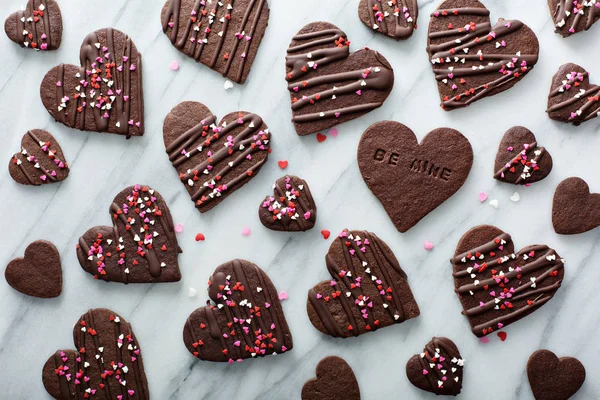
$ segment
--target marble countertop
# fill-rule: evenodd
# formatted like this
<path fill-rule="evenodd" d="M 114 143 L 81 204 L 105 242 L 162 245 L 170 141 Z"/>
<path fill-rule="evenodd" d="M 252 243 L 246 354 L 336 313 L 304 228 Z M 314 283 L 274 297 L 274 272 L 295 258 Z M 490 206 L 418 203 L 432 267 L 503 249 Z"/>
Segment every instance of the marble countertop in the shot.
<path fill-rule="evenodd" d="M 21 136 L 30 128 L 47 129 L 57 137 L 72 167 L 67 181 L 43 187 L 23 187 L 12 181 L 5 167 L 0 173 L 0 266 L 21 255 L 27 244 L 39 238 L 53 241 L 61 253 L 65 286 L 61 297 L 51 300 L 29 298 L 13 290 L 0 279 L 0 363 L 0 397 L 7 399 L 48 399 L 41 381 L 41 369 L 47 357 L 59 348 L 72 348 L 72 326 L 88 308 L 107 307 L 131 321 L 144 352 L 144 363 L 153 399 L 299 399 L 302 384 L 313 376 L 317 361 L 330 354 L 344 357 L 355 371 L 364 399 L 433 399 L 408 383 L 404 370 L 406 361 L 436 334 L 454 339 L 466 361 L 462 398 L 495 400 L 532 399 L 524 368 L 530 354 L 541 347 L 582 360 L 589 377 L 574 399 L 600 398 L 600 349 L 596 343 L 600 301 L 595 285 L 600 273 L 595 256 L 600 249 L 600 229 L 571 237 L 555 235 L 551 225 L 551 200 L 556 185 L 567 176 L 581 175 L 597 193 L 600 189 L 600 119 L 575 127 L 551 121 L 544 112 L 551 77 L 562 63 L 575 62 L 600 75 L 600 26 L 566 39 L 555 33 L 545 0 L 486 0 L 493 21 L 500 17 L 521 19 L 537 33 L 541 46 L 540 59 L 534 70 L 512 90 L 451 113 L 442 112 L 425 48 L 428 16 L 438 2 L 421 0 L 419 28 L 411 40 L 399 43 L 374 33 L 359 22 L 356 9 L 358 0 L 270 0 L 272 18 L 247 83 L 225 92 L 223 77 L 177 52 L 162 33 L 160 23 L 161 0 L 115 0 L 100 2 L 60 0 L 65 26 L 60 50 L 44 54 L 25 51 L 0 35 L 0 120 L 2 124 L 0 158 L 6 162 L 20 147 Z M 383 107 L 361 118 L 337 127 L 340 135 L 319 144 L 314 136 L 300 137 L 294 133 L 284 75 L 284 55 L 290 39 L 301 26 L 316 19 L 333 22 L 346 32 L 355 50 L 367 45 L 381 52 L 391 62 L 396 74 L 396 85 Z M 512 234 L 517 247 L 535 243 L 547 243 L 566 259 L 565 282 L 553 300 L 529 317 L 508 327 L 505 343 L 493 334 L 486 345 L 473 336 L 454 291 L 449 260 L 462 233 L 478 224 L 493 224 Z M 474 167 L 463 189 L 407 233 L 400 235 L 360 177 L 355 152 L 360 135 L 371 123 L 391 118 L 410 126 L 420 139 L 430 130 L 443 125 L 458 129 L 470 139 L 475 153 Z M 372 230 L 390 245 L 405 271 L 422 313 L 419 318 L 363 336 L 345 340 L 330 338 L 313 328 L 304 309 L 308 289 L 328 276 L 324 260 L 330 242 L 320 236 L 322 228 L 335 233 L 345 228 Z M 146 136 L 126 141 L 122 136 L 74 131 L 55 122 L 44 109 L 39 98 L 39 83 L 48 69 L 62 62 L 77 63 L 79 45 L 87 33 L 110 25 L 131 35 L 144 57 Z M 218 117 L 239 109 L 261 114 L 273 133 L 271 160 L 256 178 L 208 214 L 201 215 L 193 207 L 166 156 L 162 138 L 162 121 L 170 109 L 183 100 L 203 101 Z M 293 352 L 228 366 L 195 360 L 184 347 L 181 332 L 188 314 L 206 302 L 206 281 L 216 266 L 234 258 L 249 259 L 268 272 L 278 289 L 290 295 L 282 304 L 295 340 Z M 128 285 L 95 281 L 77 263 L 75 245 L 79 236 L 92 226 L 109 223 L 108 205 L 122 188 L 135 183 L 149 184 L 162 193 L 170 206 L 175 222 L 185 225 L 178 239 L 185 252 L 179 257 L 183 278 L 178 284 Z M 261 226 L 256 210 L 276 179 L 284 174 L 276 160 L 290 160 L 285 172 L 306 178 L 320 209 L 316 228 L 304 234 L 274 233 Z M 546 180 L 525 189 L 492 180 L 495 153 L 502 134 L 513 125 L 527 126 L 554 157 L 554 170 Z M 3 0 L 0 4 L 1 19 L 23 6 L 25 0 Z M 499 209 L 478 202 L 480 190 L 499 201 Z M 182 66 L 176 73 L 168 68 L 174 59 Z M 206 234 L 205 242 L 194 242 L 197 231 Z M 434 243 L 434 251 L 423 250 L 425 239 Z M 517 204 L 509 199 L 516 190 L 522 198 Z M 189 288 L 196 288 L 198 296 L 188 297 Z M 251 236 L 241 235 L 245 227 L 251 228 Z"/>

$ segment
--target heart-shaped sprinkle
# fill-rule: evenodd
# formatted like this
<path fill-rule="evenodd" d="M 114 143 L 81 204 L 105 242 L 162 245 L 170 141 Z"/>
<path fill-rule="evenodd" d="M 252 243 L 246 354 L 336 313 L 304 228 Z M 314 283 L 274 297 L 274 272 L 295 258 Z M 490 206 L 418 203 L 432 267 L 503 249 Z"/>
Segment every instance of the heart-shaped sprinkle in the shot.
<path fill-rule="evenodd" d="M 180 67 L 178 62 L 175 59 L 174 62 L 173 60 L 169 66 L 169 67 L 172 71 L 176 71 L 179 70 Z"/>

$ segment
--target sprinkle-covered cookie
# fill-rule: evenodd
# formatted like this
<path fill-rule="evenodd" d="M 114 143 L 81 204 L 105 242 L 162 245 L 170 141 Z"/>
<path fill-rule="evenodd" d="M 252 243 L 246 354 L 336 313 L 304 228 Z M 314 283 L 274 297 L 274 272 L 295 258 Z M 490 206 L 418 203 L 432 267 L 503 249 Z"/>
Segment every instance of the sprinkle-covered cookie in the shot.
<path fill-rule="evenodd" d="M 460 354 L 458 349 L 454 342 L 447 338 L 443 337 L 434 337 L 424 348 L 422 353 L 414 355 L 406 364 L 406 374 L 410 382 L 419 389 L 439 395 L 451 395 L 455 396 L 460 394 L 462 388 L 463 372 L 465 361 Z"/>
<path fill-rule="evenodd" d="M 61 10 L 58 4 L 55 0 L 28 0 L 24 9 L 13 13 L 6 18 L 4 27 L 7 35 L 12 41 L 18 44 L 22 47 L 42 51 L 48 51 L 58 49 L 61 43 L 63 30 Z"/>
<path fill-rule="evenodd" d="M 314 227 L 317 215 L 317 208 L 307 183 L 302 179 L 296 176 L 286 175 L 276 181 L 273 187 L 274 193 L 264 199 L 259 208 L 259 218 L 264 226 L 270 229 L 278 231 L 305 231 Z"/>
<path fill-rule="evenodd" d="M 600 19 L 600 0 L 548 0 L 550 11 L 555 24 L 555 32 L 559 33 L 564 37 L 586 30 L 590 29 L 592 25 Z"/>
<path fill-rule="evenodd" d="M 564 261 L 554 250 L 545 245 L 530 245 L 515 253 L 514 244 L 510 235 L 495 227 L 487 225 L 482 225 L 471 229 L 462 237 L 457 246 L 455 254 L 452 260 L 455 290 L 463 306 L 463 313 L 468 319 L 474 335 L 481 337 L 501 329 L 539 309 L 550 300 L 561 286 L 564 276 Z"/>
<path fill-rule="evenodd" d="M 96 131 L 124 135 L 128 138 L 132 136 L 141 136 L 144 132 L 144 116 L 142 74 L 142 57 L 132 40 L 124 33 L 112 28 L 106 28 L 95 31 L 86 37 L 80 49 L 80 66 L 62 64 L 53 68 L 45 75 L 40 88 L 40 95 L 45 108 L 55 120 L 69 127 L 87 131 Z"/>
<path fill-rule="evenodd" d="M 438 128 L 427 134 L 420 143 L 412 130 L 403 124 L 393 121 L 384 121 L 373 124 L 366 130 L 360 140 L 357 157 L 360 171 L 367 186 L 380 201 L 399 232 L 405 232 L 458 191 L 467 179 L 473 163 L 473 151 L 469 140 L 458 131 L 448 128 Z"/>
<path fill-rule="evenodd" d="M 553 226 L 557 234 L 577 234 L 586 232 L 600 226 L 600 194 L 596 193 L 590 193 L 590 189 L 587 183 L 583 179 L 576 177 L 572 177 L 566 179 L 560 183 L 556 189 L 553 200 L 552 217 Z"/>
<path fill-rule="evenodd" d="M 253 263 L 243 260 L 234 260 L 217 267 L 208 283 L 208 293 L 211 301 L 207 302 L 207 306 L 195 310 L 188 318 L 183 330 L 183 340 L 190 353 L 202 360 L 234 363 L 246 359 L 287 352 L 293 348 L 292 336 L 287 324 L 276 289 L 266 273 Z"/>
<path fill-rule="evenodd" d="M 548 151 L 544 147 L 539 145 L 535 136 L 531 131 L 524 127 L 516 126 L 509 129 L 504 135 L 500 143 L 497 155 L 495 161 L 495 171 L 494 178 L 503 182 L 521 185 L 527 185 L 541 180 L 548 176 L 552 169 L 553 163 L 552 158 Z"/>
<path fill-rule="evenodd" d="M 411 37 L 417 26 L 418 8 L 417 0 L 360 0 L 358 8 L 359 19 L 367 26 L 375 31 L 397 40 L 407 39 Z"/>
<path fill-rule="evenodd" d="M 98 226 L 90 229 L 81 237 L 76 247 L 78 260 L 82 268 L 96 279 L 126 283 L 151 283 L 180 281 L 181 275 L 178 263 L 178 254 L 182 252 L 178 245 L 169 208 L 161 195 L 152 188 L 142 185 L 135 185 L 126 188 L 117 195 L 109 208 L 112 226 Z"/>
<path fill-rule="evenodd" d="M 27 132 L 23 137 L 21 141 L 21 151 L 13 155 L 9 163 L 8 169 L 11 176 L 17 183 L 37 186 L 61 181 L 67 178 L 69 173 L 69 166 L 60 146 L 56 140 L 48 131 L 34 129 Z"/>
<path fill-rule="evenodd" d="M 553 78 L 548 99 L 548 105 L 547 112 L 550 118 L 556 120 L 563 122 L 570 123 L 577 126 L 585 122 L 600 116 L 600 86 L 592 84 L 589 77 L 591 75 L 582 67 L 573 63 L 569 63 L 561 66 Z"/>
<path fill-rule="evenodd" d="M 80 318 L 73 328 L 73 337 L 76 350 L 59 350 L 48 358 L 43 368 L 42 378 L 45 389 L 52 397 L 58 400 L 90 399 L 101 400 L 127 400 L 132 399 L 149 400 L 150 396 L 140 348 L 131 326 L 124 318 L 111 310 L 99 308 L 90 310 Z"/>
<path fill-rule="evenodd" d="M 480 99 L 497 94 L 510 88 L 523 78 L 537 63 L 539 51 L 539 45 L 536 35 L 522 21 L 501 19 L 492 27 L 489 10 L 478 0 L 444 0 L 432 14 L 429 29 L 427 50 L 433 67 L 443 110 L 449 111 L 467 106 Z"/>
<path fill-rule="evenodd" d="M 582 386 L 586 377 L 586 373 L 585 368 L 581 362 L 575 358 L 571 357 L 563 357 L 559 358 L 552 352 L 548 350 L 538 350 L 531 355 L 527 364 L 527 374 L 531 389 L 536 400 L 566 400 L 573 396 Z"/>
<path fill-rule="evenodd" d="M 316 378 L 311 379 L 304 384 L 301 395 L 302 400 L 360 400 L 360 390 L 354 372 L 344 359 L 334 356 L 330 356 L 321 360 L 316 368 Z"/>
<path fill-rule="evenodd" d="M 179 174 L 179 178 L 190 195 L 197 209 L 201 212 L 207 212 L 217 205 L 256 176 L 267 160 L 270 152 L 271 133 L 261 117 L 255 114 L 243 111 L 232 112 L 217 122 L 217 118 L 207 107 L 200 103 L 187 101 L 181 103 L 171 110 L 165 119 L 163 127 L 163 137 L 169 159 Z"/>
<path fill-rule="evenodd" d="M 309 290 L 307 304 L 308 316 L 315 328 L 328 335 L 345 338 L 359 335 L 405 321 L 419 316 L 420 312 L 407 281 L 407 277 L 390 248 L 374 234 L 366 231 L 355 231 L 343 230 L 331 245 L 325 258 L 328 271 L 332 279 L 321 282 Z"/>
<path fill-rule="evenodd" d="M 51 298 L 59 296 L 62 290 L 62 270 L 59 252 L 53 244 L 47 241 L 39 240 L 28 245 L 25 251 L 23 258 L 17 258 L 10 261 L 5 271 L 5 278 L 9 285 L 19 292 L 30 296 L 42 298 Z"/>
<path fill-rule="evenodd" d="M 366 48 L 350 54 L 350 43 L 345 33 L 336 26 L 327 22 L 313 22 L 303 27 L 292 39 L 287 51 L 286 62 L 286 74 L 287 86 L 290 93 L 293 121 L 297 133 L 302 136 L 320 131 L 359 117 L 381 106 L 391 92 L 394 81 L 394 73 L 388 61 L 378 52 Z"/>

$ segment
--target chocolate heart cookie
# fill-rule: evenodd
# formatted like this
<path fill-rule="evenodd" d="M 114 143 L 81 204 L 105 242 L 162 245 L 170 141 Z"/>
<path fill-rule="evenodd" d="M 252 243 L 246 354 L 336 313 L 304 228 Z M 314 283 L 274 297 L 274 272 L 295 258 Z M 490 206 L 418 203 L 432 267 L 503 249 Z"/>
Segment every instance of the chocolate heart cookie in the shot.
<path fill-rule="evenodd" d="M 527 374 L 531 389 L 536 400 L 567 400 L 577 392 L 584 383 L 586 376 L 585 366 L 578 360 L 571 357 L 563 357 L 559 358 L 552 352 L 548 350 L 538 350 L 531 355 L 527 364 Z"/>
<path fill-rule="evenodd" d="M 179 174 L 179 178 L 186 188 L 200 213 L 209 211 L 234 192 L 250 181 L 260 170 L 267 160 L 270 149 L 271 134 L 267 126 L 258 115 L 243 111 L 239 111 L 228 114 L 218 123 L 215 115 L 203 104 L 195 102 L 183 102 L 172 109 L 165 119 L 163 129 L 164 142 L 169 159 Z"/>
<path fill-rule="evenodd" d="M 483 225 L 471 229 L 459 241 L 452 263 L 455 288 L 474 334 L 479 337 L 487 335 L 531 314 L 549 301 L 560 287 L 564 276 L 564 262 L 555 250 L 545 245 L 534 245 L 526 247 L 515 254 L 513 242 L 510 235 L 493 226 Z"/>
<path fill-rule="evenodd" d="M 43 104 L 52 117 L 66 126 L 86 131 L 95 131 L 125 135 L 127 137 L 144 135 L 144 116 L 142 82 L 142 57 L 132 40 L 124 33 L 112 28 L 105 28 L 89 34 L 85 39 L 80 50 L 80 67 L 69 64 L 62 64 L 51 69 L 45 76 L 41 84 L 40 93 Z"/>
<path fill-rule="evenodd" d="M 330 356 L 321 360 L 317 366 L 316 371 L 316 377 L 306 382 L 303 387 L 301 396 L 302 400 L 360 400 L 360 390 L 354 372 L 344 359 L 334 356 Z"/>
<path fill-rule="evenodd" d="M 400 232 L 405 232 L 415 225 L 423 218 L 458 191 L 467 178 L 473 164 L 473 152 L 470 142 L 458 131 L 448 128 L 435 129 L 425 136 L 420 144 L 412 130 L 404 125 L 394 121 L 385 121 L 376 123 L 368 128 L 361 138 L 358 149 L 358 165 L 365 182 L 376 197 L 380 200 L 393 223 Z"/>
<path fill-rule="evenodd" d="M 161 195 L 150 187 L 141 185 L 134 185 L 118 193 L 109 209 L 113 226 L 98 226 L 90 229 L 81 237 L 76 247 L 78 260 L 82 268 L 96 279 L 126 283 L 151 283 L 180 281 L 181 275 L 178 263 L 178 254 L 182 252 L 178 245 L 169 208 Z"/>
<path fill-rule="evenodd" d="M 46 51 L 54 50 L 58 49 L 61 43 L 63 26 L 62 25 L 62 17 L 60 8 L 58 4 L 55 0 L 28 0 L 25 9 L 11 14 L 5 21 L 4 29 L 7 35 L 12 41 L 25 48 L 30 48 L 35 50 Z"/>
<path fill-rule="evenodd" d="M 550 11 L 555 24 L 555 32 L 559 33 L 564 37 L 586 30 L 590 29 L 592 25 L 600 19 L 600 1 L 596 0 L 548 0 Z"/>
<path fill-rule="evenodd" d="M 8 167 L 11 177 L 18 183 L 26 185 L 33 185 L 37 186 L 61 181 L 67 178 L 69 173 L 69 168 L 61 148 L 56 140 L 49 132 L 43 130 L 35 129 L 27 132 L 23 137 L 21 143 L 21 152 L 13 155 Z"/>
<path fill-rule="evenodd" d="M 417 0 L 360 0 L 359 5 L 358 12 L 360 20 L 367 26 L 378 32 L 397 40 L 407 39 L 411 37 L 417 25 L 418 9 Z"/>
<path fill-rule="evenodd" d="M 321 282 L 308 291 L 307 311 L 312 324 L 320 331 L 331 336 L 345 338 L 359 335 L 405 321 L 419 316 L 420 312 L 407 281 L 407 277 L 391 250 L 385 243 L 374 234 L 366 231 L 355 231 L 343 230 L 333 242 L 325 258 L 328 271 L 333 279 Z"/>
<path fill-rule="evenodd" d="M 45 389 L 52 397 L 58 400 L 85 399 L 108 400 L 116 399 L 121 400 L 135 399 L 149 400 L 150 396 L 139 345 L 130 324 L 122 317 L 111 310 L 99 308 L 90 310 L 80 318 L 73 328 L 73 337 L 76 350 L 59 350 L 47 360 L 43 368 L 42 378 Z"/>
<path fill-rule="evenodd" d="M 568 63 L 561 66 L 553 78 L 548 99 L 548 107 L 547 112 L 550 118 L 556 120 L 563 122 L 571 123 L 577 126 L 584 122 L 600 116 L 600 86 L 595 85 L 590 83 L 589 74 L 583 67 L 572 63 Z"/>
<path fill-rule="evenodd" d="M 365 48 L 351 54 L 346 34 L 333 24 L 326 22 L 313 22 L 303 27 L 293 38 L 287 51 L 286 62 L 286 74 L 292 105 L 293 122 L 297 133 L 302 136 L 320 131 L 359 117 L 381 106 L 391 92 L 394 81 L 393 71 L 387 60 L 378 52 Z"/>
<path fill-rule="evenodd" d="M 278 292 L 266 273 L 253 263 L 242 260 L 234 260 L 217 267 L 208 283 L 208 293 L 211 301 L 207 302 L 207 306 L 195 310 L 189 317 L 183 330 L 183 340 L 187 348 L 194 356 L 206 361 L 229 362 L 240 361 L 244 359 L 282 353 L 291 350 L 293 346 L 292 338 L 278 296 Z"/>
<path fill-rule="evenodd" d="M 539 181 L 548 176 L 552 169 L 553 164 L 552 157 L 544 147 L 540 147 L 534 134 L 525 127 L 516 126 L 509 129 L 502 138 L 495 161 L 495 171 L 494 178 L 501 181 L 521 185 L 525 185 Z"/>
<path fill-rule="evenodd" d="M 557 234 L 577 234 L 586 232 L 600 226 L 600 194 L 596 193 L 591 194 L 588 184 L 580 178 L 576 177 L 572 177 L 566 179 L 560 183 L 556 189 L 553 200 L 552 219 L 553 226 Z"/>
<path fill-rule="evenodd" d="M 30 296 L 42 298 L 51 298 L 59 296 L 62 290 L 62 270 L 59 252 L 53 244 L 47 241 L 39 240 L 28 245 L 23 258 L 16 258 L 9 263 L 5 271 L 5 278 L 9 285 L 19 292 Z"/>
<path fill-rule="evenodd" d="M 269 8 L 267 0 L 243 0 L 229 1 L 193 0 L 168 0 L 162 10 L 161 17 L 163 32 L 169 37 L 172 44 L 180 51 L 188 56 L 218 72 L 229 79 L 238 83 L 244 83 L 249 72 L 268 24 L 269 14 Z"/>
<path fill-rule="evenodd" d="M 427 48 L 438 85 L 442 108 L 447 111 L 467 106 L 480 99 L 497 94 L 510 88 L 523 78 L 537 63 L 539 51 L 539 44 L 536 36 L 531 29 L 520 21 L 500 19 L 493 28 L 490 22 L 489 10 L 478 0 L 446 0 L 432 13 L 430 22 Z"/>
<path fill-rule="evenodd" d="M 277 231 L 305 231 L 314 227 L 317 215 L 317 208 L 307 183 L 299 177 L 286 175 L 276 181 L 273 187 L 274 194 L 266 197 L 259 208 L 259 218 L 263 225 L 268 228 Z"/>
<path fill-rule="evenodd" d="M 443 337 L 434 337 L 425 347 L 422 353 L 414 355 L 406 364 L 406 374 L 410 382 L 419 389 L 439 395 L 451 395 L 455 396 L 460 394 L 462 388 L 463 370 L 465 361 L 461 356 L 457 347 L 454 342 L 447 338 Z"/>

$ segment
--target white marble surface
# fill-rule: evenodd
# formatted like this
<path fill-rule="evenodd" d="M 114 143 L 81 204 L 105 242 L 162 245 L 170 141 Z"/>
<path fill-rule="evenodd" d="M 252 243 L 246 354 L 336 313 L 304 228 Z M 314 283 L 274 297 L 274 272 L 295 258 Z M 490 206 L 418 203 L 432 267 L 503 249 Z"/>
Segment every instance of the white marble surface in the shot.
<path fill-rule="evenodd" d="M 132 323 L 144 352 L 144 361 L 153 399 L 299 399 L 302 384 L 313 375 L 317 362 L 326 355 L 342 355 L 355 370 L 364 399 L 425 399 L 434 397 L 413 387 L 405 378 L 405 361 L 436 334 L 454 339 L 466 361 L 463 399 L 532 399 L 524 370 L 529 354 L 542 347 L 581 359 L 589 377 L 575 399 L 600 398 L 597 331 L 600 322 L 596 284 L 600 275 L 595 256 L 600 249 L 600 229 L 572 237 L 556 236 L 550 223 L 553 188 L 565 177 L 578 174 L 599 192 L 600 118 L 577 128 L 549 120 L 544 112 L 551 76 L 563 62 L 577 62 L 600 76 L 600 26 L 566 40 L 555 34 L 545 0 L 486 0 L 493 18 L 520 18 L 537 33 L 542 48 L 536 69 L 512 90 L 453 113 L 442 112 L 425 48 L 428 16 L 438 1 L 421 1 L 419 29 L 409 41 L 399 43 L 373 33 L 359 22 L 356 9 L 358 0 L 271 0 L 271 20 L 247 84 L 225 92 L 224 78 L 178 53 L 161 31 L 159 19 L 162 0 L 115 0 L 96 2 L 60 0 L 65 27 L 60 51 L 44 54 L 27 51 L 0 37 L 0 120 L 2 125 L 0 159 L 6 162 L 20 147 L 21 135 L 31 128 L 48 129 L 59 141 L 72 167 L 70 177 L 62 183 L 38 188 L 21 186 L 12 181 L 5 167 L 0 173 L 0 266 L 22 253 L 29 242 L 42 238 L 53 241 L 60 250 L 64 272 L 64 291 L 57 300 L 26 298 L 0 280 L 0 399 L 47 399 L 41 380 L 41 369 L 47 357 L 57 349 L 73 347 L 71 327 L 88 308 L 107 307 L 117 311 Z M 347 32 L 354 50 L 366 45 L 378 50 L 389 59 L 396 73 L 396 86 L 383 107 L 359 119 L 339 126 L 339 136 L 318 144 L 314 136 L 299 138 L 293 130 L 284 76 L 284 56 L 289 40 L 301 26 L 314 20 L 329 20 Z M 567 260 L 565 282 L 553 300 L 531 316 L 507 328 L 508 338 L 503 343 L 494 335 L 486 345 L 472 335 L 454 292 L 449 260 L 462 233 L 482 223 L 494 224 L 512 234 L 517 246 L 543 242 L 555 248 Z M 421 137 L 434 127 L 449 126 L 460 130 L 471 140 L 475 154 L 474 167 L 463 189 L 407 233 L 399 234 L 360 177 L 355 154 L 360 134 L 373 122 L 392 118 L 408 125 Z M 308 289 L 328 276 L 323 258 L 329 245 L 318 232 L 324 228 L 336 233 L 345 227 L 374 231 L 391 246 L 406 272 L 422 313 L 419 318 L 354 339 L 341 340 L 328 337 L 312 328 L 304 308 Z M 131 35 L 144 57 L 146 136 L 127 141 L 121 136 L 73 131 L 53 121 L 39 101 L 39 83 L 48 69 L 61 62 L 77 63 L 79 45 L 87 33 L 110 25 Z M 198 214 L 164 153 L 161 122 L 170 109 L 183 100 L 200 100 L 219 116 L 240 108 L 261 114 L 273 132 L 273 152 L 269 163 L 256 178 L 207 215 Z M 237 257 L 252 260 L 269 273 L 277 288 L 290 294 L 283 306 L 294 337 L 294 350 L 284 355 L 232 365 L 219 365 L 195 360 L 183 346 L 181 331 L 189 313 L 206 302 L 205 283 L 216 265 Z M 91 226 L 109 223 L 108 205 L 117 192 L 133 183 L 150 184 L 166 197 L 176 223 L 184 223 L 185 231 L 180 234 L 182 281 L 176 284 L 126 285 L 95 281 L 79 267 L 75 252 L 76 239 Z M 307 179 L 320 209 L 316 228 L 305 234 L 275 233 L 263 228 L 255 214 L 259 203 L 282 172 L 276 164 L 279 159 L 289 159 L 288 172 Z M 502 134 L 514 124 L 529 127 L 554 156 L 555 169 L 547 179 L 528 188 L 518 188 L 520 203 L 509 201 L 516 187 L 492 180 L 494 155 Z M 24 0 L 3 0 L 0 4 L 1 19 L 24 4 Z M 477 201 L 480 190 L 499 200 L 499 210 Z M 425 239 L 436 244 L 431 253 L 422 249 Z M 168 65 L 178 59 L 182 69 L 173 73 Z M 207 241 L 198 244 L 193 239 L 201 230 Z M 198 289 L 198 297 L 188 298 L 189 287 Z M 246 238 L 240 233 L 247 225 L 253 232 Z"/>

